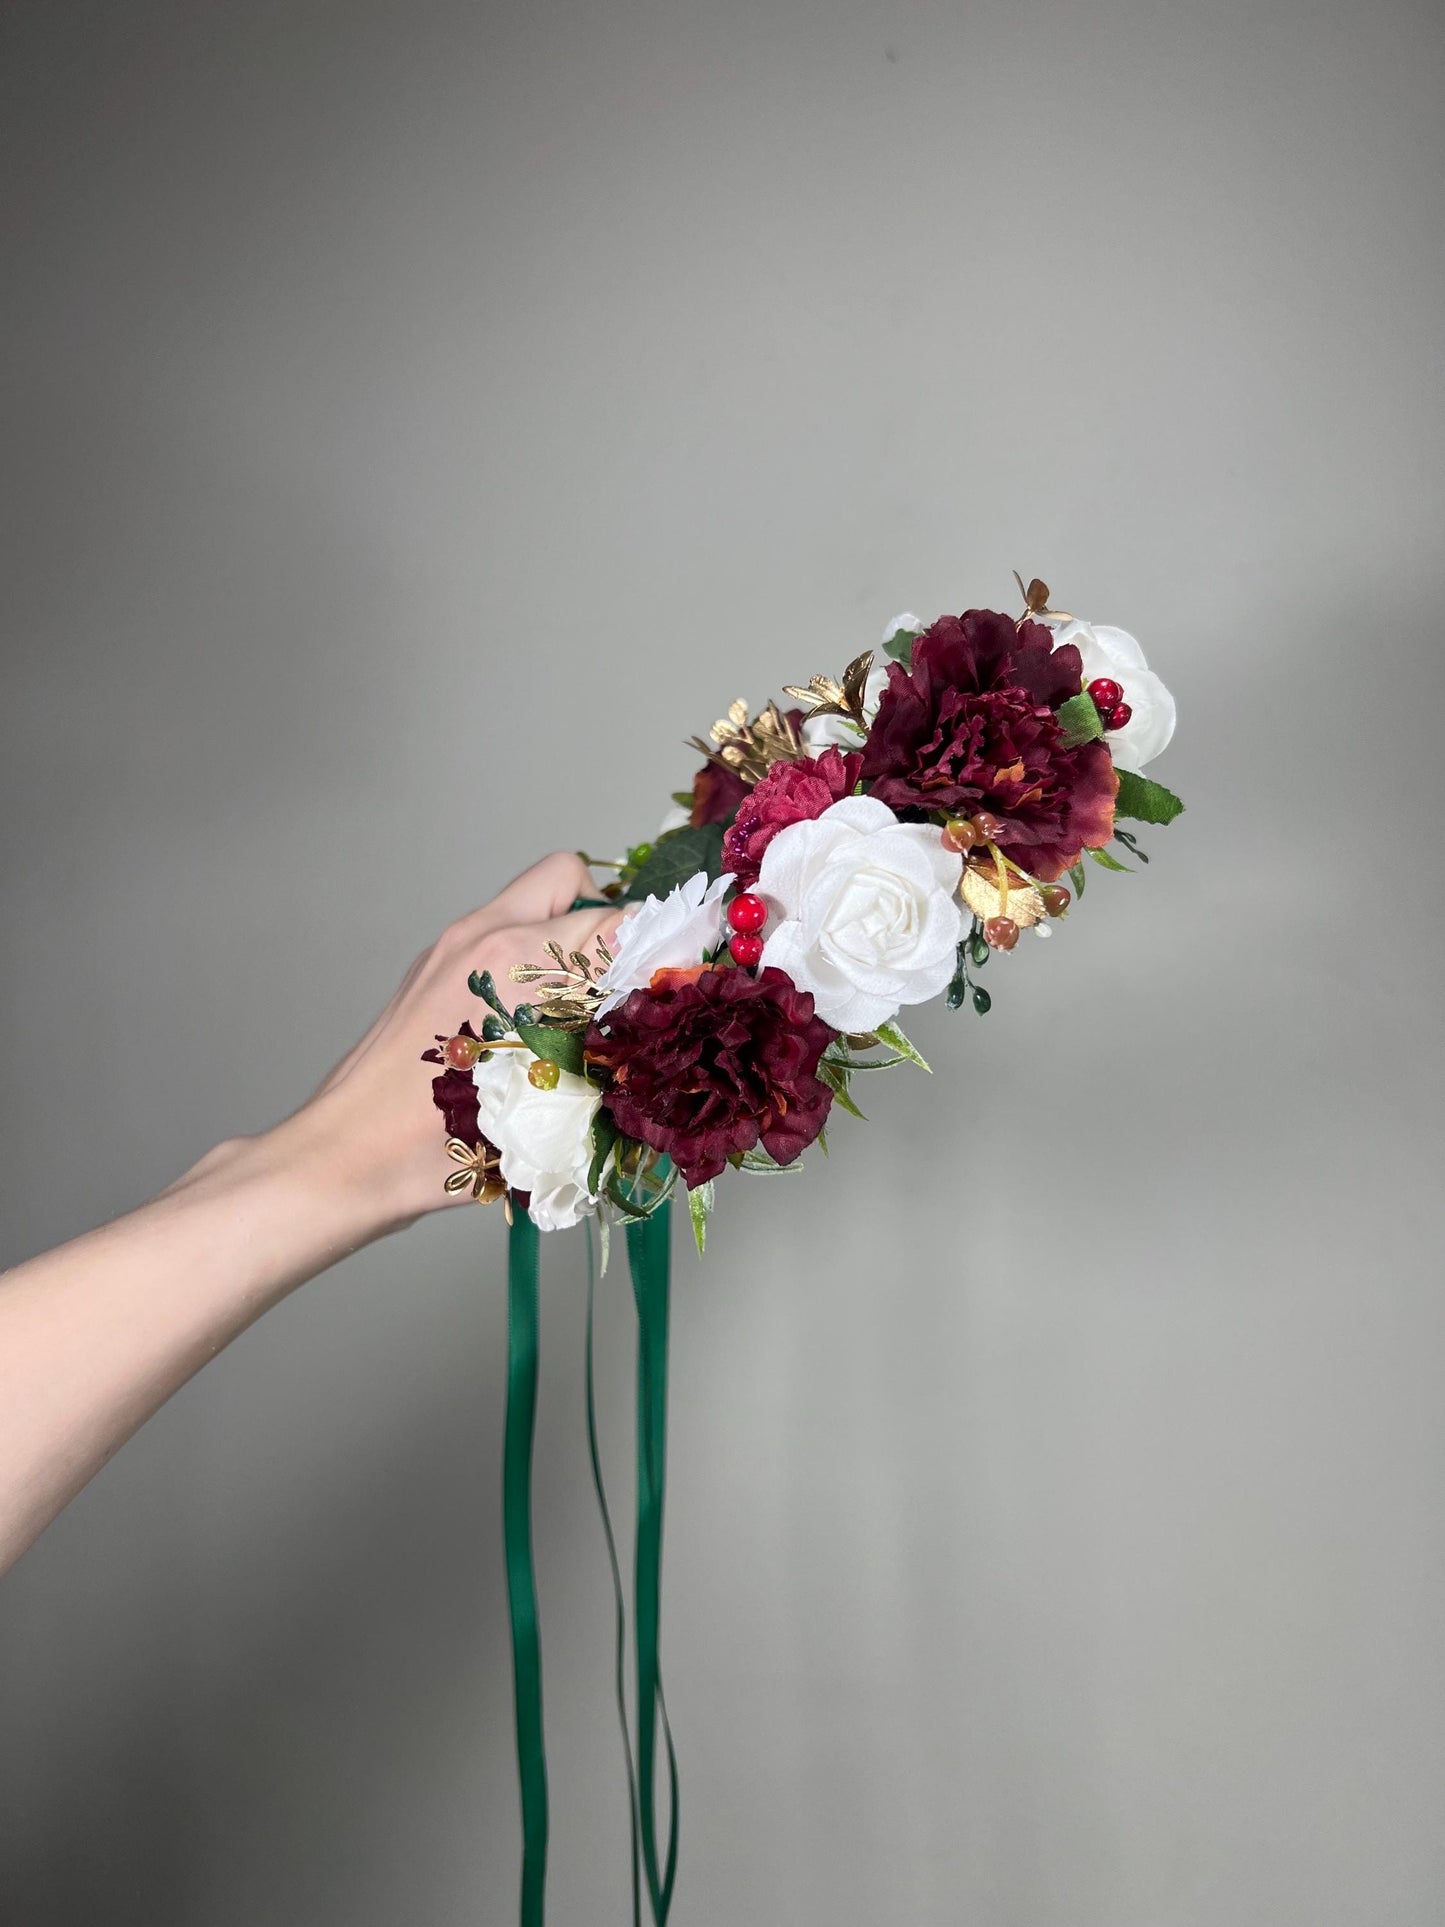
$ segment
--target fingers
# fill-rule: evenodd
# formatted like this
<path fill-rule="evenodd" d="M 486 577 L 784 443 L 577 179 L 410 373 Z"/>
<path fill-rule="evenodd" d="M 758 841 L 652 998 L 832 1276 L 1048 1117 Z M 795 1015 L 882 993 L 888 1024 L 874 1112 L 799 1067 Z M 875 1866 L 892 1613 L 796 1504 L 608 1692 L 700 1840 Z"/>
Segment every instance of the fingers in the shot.
<path fill-rule="evenodd" d="M 493 926 L 544 923 L 566 912 L 577 897 L 595 895 L 595 888 L 588 870 L 575 852 L 555 852 L 522 873 L 504 888 L 484 912 Z"/>
<path fill-rule="evenodd" d="M 581 910 L 553 918 L 542 934 L 542 941 L 556 941 L 567 954 L 576 949 L 593 959 L 595 939 L 600 935 L 610 950 L 617 930 L 626 913 L 622 907 L 609 906 L 604 909 Z"/>

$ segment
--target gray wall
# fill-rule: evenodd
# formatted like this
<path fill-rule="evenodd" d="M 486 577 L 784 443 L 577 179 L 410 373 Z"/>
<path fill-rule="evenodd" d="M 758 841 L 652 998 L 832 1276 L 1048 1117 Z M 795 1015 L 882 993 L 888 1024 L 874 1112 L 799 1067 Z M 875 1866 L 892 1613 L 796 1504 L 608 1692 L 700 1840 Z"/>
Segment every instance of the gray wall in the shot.
<path fill-rule="evenodd" d="M 991 1017 L 927 1012 L 917 1034 L 941 1074 L 890 1079 L 797 1186 L 730 1186 L 706 1264 L 679 1259 L 665 1632 L 686 1805 L 677 1927 L 898 1922 L 1018 1927 L 1418 1927 L 1445 1918 L 1440 1201 L 1441 263 L 1442 19 L 1435 5 L 1013 0 L 964 5 L 779 4 L 11 4 L 0 28 L 4 267 L 1 1260 L 12 1261 L 139 1200 L 215 1141 L 288 1109 L 368 1019 L 422 940 L 538 852 L 641 836 L 692 763 L 679 741 L 734 697 L 841 664 L 895 611 L 1012 602 L 1011 567 L 1044 573 L 1066 606 L 1136 630 L 1179 697 L 1183 727 L 1159 773 L 1190 800 L 1143 877 L 1097 879 L 1067 931 L 991 967 Z M 174 1401 L 52 1529 L 0 1592 L 0 1915 L 10 1927 L 448 1927 L 513 1919 L 517 1839 L 498 1508 L 503 1324 L 501 1223 L 480 1213 L 431 1222 L 308 1286 Z M 580 1430 L 582 1252 L 562 1237 L 547 1247 L 538 1507 L 559 1927 L 625 1920 L 625 1815 L 608 1690 L 610 1605 Z M 605 1287 L 603 1416 L 618 1495 L 626 1490 L 629 1303 L 617 1275 Z"/>

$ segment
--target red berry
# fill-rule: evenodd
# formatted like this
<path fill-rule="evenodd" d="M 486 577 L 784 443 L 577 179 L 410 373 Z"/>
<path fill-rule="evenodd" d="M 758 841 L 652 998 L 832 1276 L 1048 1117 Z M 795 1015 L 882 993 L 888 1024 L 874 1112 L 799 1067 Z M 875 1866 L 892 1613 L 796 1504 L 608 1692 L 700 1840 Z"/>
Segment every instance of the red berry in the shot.
<path fill-rule="evenodd" d="M 1059 917 L 1067 913 L 1071 900 L 1071 894 L 1068 889 L 1056 884 L 1049 884 L 1042 888 L 1041 895 L 1048 917 Z"/>
<path fill-rule="evenodd" d="M 729 951 L 735 963 L 744 968 L 753 968 L 759 961 L 763 953 L 764 945 L 762 940 L 758 935 L 748 932 L 740 932 L 732 937 L 729 944 Z"/>
<path fill-rule="evenodd" d="M 443 1058 L 449 1068 L 465 1071 L 473 1068 L 482 1054 L 482 1046 L 475 1038 L 459 1034 L 449 1038 L 443 1049 Z"/>
<path fill-rule="evenodd" d="M 974 812 L 972 820 L 977 839 L 984 842 L 997 842 L 1003 829 L 1003 825 L 1000 819 L 990 812 L 981 810 Z"/>
<path fill-rule="evenodd" d="M 528 1070 L 528 1081 L 537 1090 L 556 1090 L 560 1081 L 560 1068 L 554 1061 L 538 1058 L 533 1061 Z"/>
<path fill-rule="evenodd" d="M 1104 719 L 1106 728 L 1110 730 L 1121 730 L 1132 718 L 1132 709 L 1127 703 L 1119 702 Z"/>
<path fill-rule="evenodd" d="M 966 819 L 951 819 L 944 827 L 941 840 L 944 848 L 951 853 L 963 854 L 972 848 L 977 838 L 975 826 Z"/>
<path fill-rule="evenodd" d="M 985 920 L 983 933 L 987 943 L 993 948 L 1008 951 L 1013 949 L 1018 941 L 1019 929 L 1013 919 L 1005 916 L 997 916 Z"/>
<path fill-rule="evenodd" d="M 1101 715 L 1105 716 L 1123 701 L 1123 690 L 1116 680 L 1106 678 L 1099 678 L 1090 682 L 1087 687 L 1087 692 L 1094 702 Z"/>
<path fill-rule="evenodd" d="M 727 920 L 733 930 L 746 935 L 751 935 L 761 930 L 767 919 L 767 906 L 762 899 L 752 893 L 743 893 L 734 898 L 727 908 Z"/>

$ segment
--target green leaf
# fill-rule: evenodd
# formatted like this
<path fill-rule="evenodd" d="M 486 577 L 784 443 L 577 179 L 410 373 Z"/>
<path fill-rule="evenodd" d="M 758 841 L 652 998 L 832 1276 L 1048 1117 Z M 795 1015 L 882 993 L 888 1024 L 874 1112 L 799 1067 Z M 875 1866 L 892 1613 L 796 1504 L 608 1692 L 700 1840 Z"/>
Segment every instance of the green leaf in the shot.
<path fill-rule="evenodd" d="M 602 1195 L 626 1218 L 633 1221 L 642 1221 L 651 1215 L 651 1208 L 641 1208 L 632 1202 L 622 1190 L 618 1174 L 615 1169 L 609 1173 Z"/>
<path fill-rule="evenodd" d="M 594 1196 L 598 1195 L 602 1172 L 618 1136 L 617 1128 L 609 1112 L 599 1109 L 594 1118 L 591 1134 L 593 1155 L 588 1174 L 587 1187 L 590 1194 Z"/>
<path fill-rule="evenodd" d="M 1148 823 L 1163 825 L 1171 822 L 1185 809 L 1181 799 L 1165 787 L 1134 772 L 1120 769 L 1118 773 L 1119 787 L 1115 803 L 1115 815 Z"/>
<path fill-rule="evenodd" d="M 865 1116 L 851 1097 L 848 1086 L 849 1072 L 825 1057 L 818 1064 L 818 1074 L 834 1093 L 836 1101 L 845 1111 L 866 1122 Z"/>
<path fill-rule="evenodd" d="M 555 1025 L 517 1023 L 517 1034 L 537 1057 L 556 1063 L 563 1070 L 578 1076 L 584 1074 L 583 1032 L 575 1030 L 567 1030 Z"/>
<path fill-rule="evenodd" d="M 1067 700 L 1056 712 L 1056 718 L 1063 734 L 1064 747 L 1071 748 L 1103 736 L 1104 728 L 1095 703 L 1086 691 Z"/>
<path fill-rule="evenodd" d="M 468 979 L 468 987 L 471 993 L 487 1002 L 496 1012 L 510 1024 L 512 1015 L 501 1000 L 490 971 L 472 972 Z"/>
<path fill-rule="evenodd" d="M 919 632 L 904 628 L 899 628 L 883 644 L 884 653 L 907 668 L 911 667 L 914 646 L 917 640 Z"/>
<path fill-rule="evenodd" d="M 1106 850 L 1088 847 L 1085 853 L 1096 863 L 1109 870 L 1129 874 L 1133 873 L 1128 866 L 1120 862 Z"/>
<path fill-rule="evenodd" d="M 890 1021 L 877 1027 L 877 1035 L 881 1041 L 926 1072 L 931 1072 L 931 1067 L 903 1032 L 895 1021 Z"/>
<path fill-rule="evenodd" d="M 722 872 L 721 857 L 723 829 L 720 824 L 680 828 L 658 839 L 651 854 L 632 878 L 620 901 L 640 902 L 649 895 L 663 897 L 702 869 L 712 881 Z"/>
<path fill-rule="evenodd" d="M 801 1159 L 797 1159 L 786 1165 L 779 1164 L 764 1151 L 754 1150 L 741 1154 L 736 1161 L 736 1168 L 748 1174 L 768 1175 L 791 1174 L 801 1172 L 805 1167 Z"/>
<path fill-rule="evenodd" d="M 1085 888 L 1086 874 L 1082 861 L 1078 861 L 1069 868 L 1068 874 L 1073 887 L 1076 899 L 1081 899 Z"/>
<path fill-rule="evenodd" d="M 689 1211 L 693 1232 L 699 1256 L 705 1252 L 707 1219 L 714 1206 L 714 1182 L 708 1180 L 688 1190 L 687 1195 Z"/>

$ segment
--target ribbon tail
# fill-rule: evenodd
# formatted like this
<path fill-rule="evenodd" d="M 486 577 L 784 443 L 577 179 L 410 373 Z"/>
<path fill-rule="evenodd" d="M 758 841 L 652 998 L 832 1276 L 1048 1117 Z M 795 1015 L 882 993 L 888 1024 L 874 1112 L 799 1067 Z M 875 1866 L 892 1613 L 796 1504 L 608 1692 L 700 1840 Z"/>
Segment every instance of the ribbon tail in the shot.
<path fill-rule="evenodd" d="M 596 1272 L 590 1220 L 585 1225 L 587 1249 L 587 1290 L 585 1380 L 587 1433 L 592 1476 L 610 1563 L 615 1605 L 615 1691 L 626 1767 L 629 1797 L 632 1917 L 633 1927 L 641 1927 L 641 1903 L 638 1796 L 630 1739 L 625 1680 L 626 1636 L 626 1608 L 620 1563 L 603 1477 L 596 1422 L 594 1355 L 594 1308 Z"/>
<path fill-rule="evenodd" d="M 548 1826 L 547 1774 L 543 1739 L 540 1637 L 531 1529 L 531 1477 L 538 1374 L 539 1306 L 539 1234 L 527 1211 L 516 1209 L 509 1236 L 508 1287 L 508 1377 L 503 1478 L 504 1547 L 513 1654 L 516 1735 L 523 1828 L 523 1857 L 520 1908 L 521 1927 L 543 1927 Z"/>
<path fill-rule="evenodd" d="M 637 1762 L 639 1827 L 648 1894 L 656 1927 L 665 1927 L 671 1904 L 676 1865 L 678 1812 L 676 1763 L 662 1696 L 659 1658 L 661 1553 L 665 1486 L 668 1331 L 670 1283 L 670 1205 L 664 1201 L 646 1220 L 628 1222 L 626 1238 L 638 1318 L 637 1524 L 634 1582 L 634 1631 L 637 1692 Z M 656 1820 L 656 1739 L 660 1707 L 668 1757 L 671 1810 L 665 1874 L 659 1867 Z"/>

